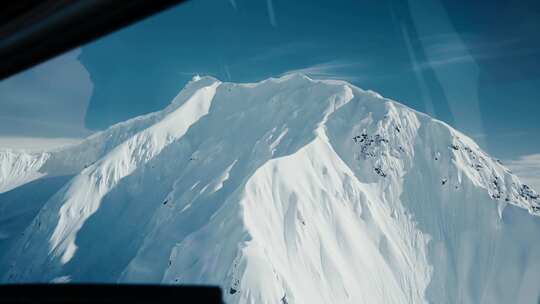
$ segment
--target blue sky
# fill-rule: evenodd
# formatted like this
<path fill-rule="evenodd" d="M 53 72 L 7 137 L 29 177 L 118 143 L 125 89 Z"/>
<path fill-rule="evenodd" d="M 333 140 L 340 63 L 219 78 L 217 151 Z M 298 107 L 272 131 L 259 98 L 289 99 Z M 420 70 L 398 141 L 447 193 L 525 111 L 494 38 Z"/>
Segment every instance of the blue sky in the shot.
<path fill-rule="evenodd" d="M 447 122 L 472 137 L 488 152 L 503 159 L 537 160 L 529 155 L 540 153 L 540 89 L 540 38 L 540 5 L 532 1 L 493 0 L 487 5 L 481 1 L 430 0 L 416 1 L 358 1 L 199 0 L 191 1 L 115 33 L 19 75 L 0 83 L 0 136 L 76 137 L 137 115 L 164 108 L 194 74 L 209 74 L 226 81 L 252 82 L 294 71 L 303 72 L 315 78 L 335 78 L 344 79 L 364 89 L 370 89 Z"/>

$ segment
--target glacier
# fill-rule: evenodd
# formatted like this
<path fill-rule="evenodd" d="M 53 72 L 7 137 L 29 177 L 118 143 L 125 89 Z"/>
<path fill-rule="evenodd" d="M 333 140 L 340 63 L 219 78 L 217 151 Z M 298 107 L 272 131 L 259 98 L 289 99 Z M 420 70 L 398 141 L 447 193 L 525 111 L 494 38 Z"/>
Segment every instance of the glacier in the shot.
<path fill-rule="evenodd" d="M 76 144 L 46 151 L 0 150 L 0 282 L 87 282 L 189 284 L 210 284 L 222 286 L 226 303 L 533 303 L 540 298 L 540 196 L 465 135 L 441 122 L 389 99 L 339 80 L 315 80 L 301 74 L 291 74 L 254 83 L 225 83 L 211 77 L 195 77 L 163 110 L 121 122 Z"/>

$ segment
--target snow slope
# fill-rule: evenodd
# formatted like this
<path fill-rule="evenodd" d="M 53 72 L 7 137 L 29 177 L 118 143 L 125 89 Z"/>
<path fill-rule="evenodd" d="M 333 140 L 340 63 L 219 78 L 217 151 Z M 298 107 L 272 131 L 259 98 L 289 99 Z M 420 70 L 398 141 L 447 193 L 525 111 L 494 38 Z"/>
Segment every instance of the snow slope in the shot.
<path fill-rule="evenodd" d="M 0 275 L 2 282 L 141 282 L 218 284 L 223 287 L 226 303 L 532 303 L 540 296 L 540 217 L 540 199 L 535 191 L 523 184 L 501 164 L 481 150 L 472 140 L 445 124 L 370 91 L 364 91 L 345 82 L 313 80 L 297 73 L 252 84 L 223 83 L 211 77 L 194 78 L 166 109 L 120 123 L 75 145 L 46 152 L 0 151 Z"/>

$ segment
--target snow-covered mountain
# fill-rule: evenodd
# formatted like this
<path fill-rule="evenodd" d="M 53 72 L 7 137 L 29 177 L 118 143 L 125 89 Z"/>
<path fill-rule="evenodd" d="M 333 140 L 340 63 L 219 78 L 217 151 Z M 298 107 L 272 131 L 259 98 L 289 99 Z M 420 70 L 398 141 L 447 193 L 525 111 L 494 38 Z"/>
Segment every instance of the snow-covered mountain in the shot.
<path fill-rule="evenodd" d="M 540 198 L 536 192 L 519 181 L 507 168 L 481 150 L 471 139 L 439 121 L 369 91 L 364 91 L 343 81 L 322 81 L 295 74 L 251 84 L 223 83 L 211 77 L 194 78 L 164 110 L 123 122 L 72 146 L 45 152 L 0 151 L 0 282 L 148 282 L 172 284 L 217 284 L 223 287 L 226 303 L 534 303 L 540 295 L 540 216 Z"/>

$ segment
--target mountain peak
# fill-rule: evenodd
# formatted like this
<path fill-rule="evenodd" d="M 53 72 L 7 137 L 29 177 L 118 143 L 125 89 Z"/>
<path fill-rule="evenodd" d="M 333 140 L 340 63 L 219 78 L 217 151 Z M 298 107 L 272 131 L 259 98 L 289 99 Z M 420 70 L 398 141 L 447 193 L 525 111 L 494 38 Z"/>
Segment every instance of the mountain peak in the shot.
<path fill-rule="evenodd" d="M 218 284 L 224 288 L 229 303 L 276 302 L 286 299 L 288 303 L 422 303 L 426 302 L 507 303 L 519 294 L 521 278 L 540 281 L 540 264 L 531 262 L 533 270 L 520 268 L 521 258 L 540 254 L 540 245 L 524 236 L 540 230 L 539 218 L 524 211 L 538 215 L 540 202 L 537 194 L 464 135 L 445 124 L 395 102 L 342 81 L 316 80 L 297 73 L 248 84 L 224 83 L 212 77 L 194 77 L 164 110 L 134 118 L 91 136 L 79 144 L 56 151 L 19 155 L 0 155 L 0 185 L 5 192 L 0 195 L 13 217 L 24 213 L 24 224 L 2 227 L 0 270 L 4 281 L 72 281 L 152 282 L 176 284 Z M 20 193 L 39 193 L 29 200 Z"/>

